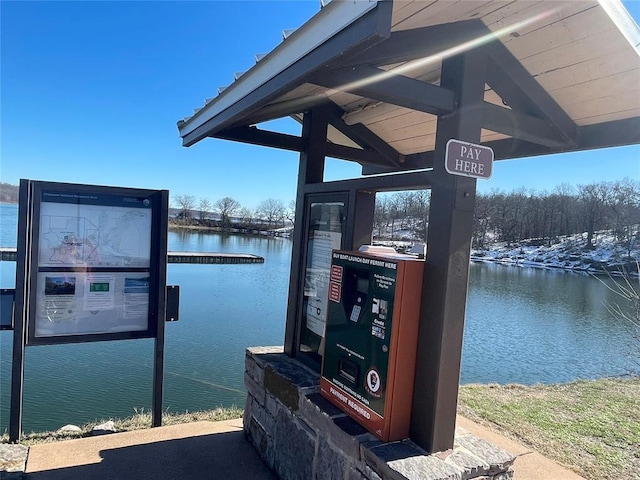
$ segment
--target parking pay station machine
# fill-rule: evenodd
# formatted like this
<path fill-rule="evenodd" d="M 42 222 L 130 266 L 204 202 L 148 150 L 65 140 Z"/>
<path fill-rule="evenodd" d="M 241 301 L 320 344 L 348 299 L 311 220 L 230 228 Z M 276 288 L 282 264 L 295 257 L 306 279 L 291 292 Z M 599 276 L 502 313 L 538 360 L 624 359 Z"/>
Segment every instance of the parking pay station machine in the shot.
<path fill-rule="evenodd" d="M 409 436 L 418 330 L 420 311 L 424 261 L 405 255 L 374 255 L 357 252 L 333 251 L 330 275 L 329 296 L 325 336 L 325 346 L 320 387 L 323 395 L 383 441 L 400 440 Z"/>

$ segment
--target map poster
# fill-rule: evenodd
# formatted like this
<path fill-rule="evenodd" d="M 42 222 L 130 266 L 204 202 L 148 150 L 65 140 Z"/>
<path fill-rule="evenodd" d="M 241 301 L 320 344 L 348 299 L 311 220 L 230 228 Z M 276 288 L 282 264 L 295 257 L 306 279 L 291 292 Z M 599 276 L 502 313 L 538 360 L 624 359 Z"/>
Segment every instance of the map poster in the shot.
<path fill-rule="evenodd" d="M 111 338 L 135 338 L 155 335 L 158 312 L 158 301 L 166 283 L 166 222 L 156 221 L 166 212 L 168 192 L 160 191 L 40 182 L 31 182 L 32 187 L 30 215 L 29 254 L 30 262 L 27 273 L 29 298 L 28 331 L 28 343 L 50 343 L 103 340 L 105 335 Z M 159 231 L 160 225 L 165 227 L 164 233 Z"/>

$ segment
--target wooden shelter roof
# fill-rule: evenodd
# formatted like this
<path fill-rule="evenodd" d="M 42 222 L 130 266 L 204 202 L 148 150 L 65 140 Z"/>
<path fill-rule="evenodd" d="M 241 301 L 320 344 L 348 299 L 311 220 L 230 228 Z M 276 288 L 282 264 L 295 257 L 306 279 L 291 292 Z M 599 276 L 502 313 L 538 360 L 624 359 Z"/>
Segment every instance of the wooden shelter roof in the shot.
<path fill-rule="evenodd" d="M 481 143 L 494 148 L 496 159 L 520 157 L 640 143 L 640 30 L 619 0 L 527 0 L 507 1 L 487 0 L 347 1 L 333 0 L 264 57 L 190 117 L 177 123 L 185 147 L 210 136 L 300 151 L 305 148 L 300 137 L 262 130 L 254 126 L 268 120 L 289 116 L 300 119 L 303 113 L 319 105 L 329 105 L 332 111 L 328 136 L 327 155 L 362 163 L 365 173 L 425 168 L 432 165 L 437 116 L 451 113 L 457 108 L 452 92 L 439 86 L 441 59 L 472 49 L 487 54 L 486 81 L 482 117 Z"/>

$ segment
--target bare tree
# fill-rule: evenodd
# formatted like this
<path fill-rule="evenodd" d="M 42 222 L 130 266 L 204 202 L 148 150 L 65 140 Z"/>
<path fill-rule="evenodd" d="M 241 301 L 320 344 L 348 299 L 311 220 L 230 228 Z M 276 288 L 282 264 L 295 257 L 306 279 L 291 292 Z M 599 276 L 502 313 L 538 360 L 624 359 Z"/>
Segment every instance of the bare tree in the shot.
<path fill-rule="evenodd" d="M 193 195 L 185 194 L 179 194 L 174 196 L 174 203 L 180 210 L 178 217 L 186 222 L 192 218 L 192 211 L 195 206 L 195 198 Z"/>
<path fill-rule="evenodd" d="M 289 203 L 288 207 L 285 212 L 285 218 L 292 226 L 295 222 L 296 206 L 296 201 L 292 199 Z"/>
<path fill-rule="evenodd" d="M 605 218 L 607 205 L 611 190 L 611 186 L 605 182 L 600 182 L 587 185 L 582 185 L 578 186 L 578 195 L 580 203 L 583 222 L 583 227 L 587 234 L 586 246 L 589 248 L 593 247 L 593 240 L 595 231 L 605 227 Z"/>
<path fill-rule="evenodd" d="M 258 213 L 262 218 L 262 219 L 266 220 L 270 227 L 275 224 L 284 224 L 284 218 L 285 208 L 282 201 L 276 199 L 270 198 L 260 203 L 258 207 Z"/>
<path fill-rule="evenodd" d="M 416 225 L 419 238 L 426 242 L 428 226 L 428 220 L 430 208 L 430 190 L 419 190 L 414 192 L 413 193 L 413 205 L 415 210 L 413 214 L 418 220 Z"/>
<path fill-rule="evenodd" d="M 243 224 L 248 225 L 252 224 L 254 219 L 254 211 L 251 209 L 247 207 L 242 207 L 244 208 L 241 208 L 238 214 Z"/>
<path fill-rule="evenodd" d="M 215 202 L 215 208 L 221 218 L 221 222 L 223 226 L 227 226 L 231 224 L 230 218 L 241 208 L 241 204 L 233 198 L 229 197 L 225 197 L 220 199 Z"/>
<path fill-rule="evenodd" d="M 633 247 L 640 239 L 640 182 L 626 178 L 621 181 L 613 182 L 610 200 L 611 219 L 613 231 L 617 238 L 626 247 L 629 257 Z"/>
<path fill-rule="evenodd" d="M 211 211 L 212 207 L 211 203 L 208 198 L 204 197 L 200 199 L 199 206 L 199 218 L 201 221 L 205 219 Z"/>
<path fill-rule="evenodd" d="M 377 235 L 373 235 L 381 238 L 387 224 L 388 208 L 388 197 L 380 194 L 376 194 L 374 214 L 374 232 L 377 232 Z"/>

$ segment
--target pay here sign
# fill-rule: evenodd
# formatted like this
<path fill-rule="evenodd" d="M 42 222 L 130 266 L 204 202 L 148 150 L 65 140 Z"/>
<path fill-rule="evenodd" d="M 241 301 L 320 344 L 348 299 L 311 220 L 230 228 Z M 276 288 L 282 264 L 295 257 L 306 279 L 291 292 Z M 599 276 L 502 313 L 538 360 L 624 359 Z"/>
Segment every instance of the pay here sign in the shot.
<path fill-rule="evenodd" d="M 445 161 L 445 167 L 447 172 L 451 174 L 484 179 L 489 179 L 492 174 L 492 169 L 494 157 L 494 153 L 491 148 L 481 145 L 473 144 L 454 139 L 450 139 L 446 144 Z"/>

